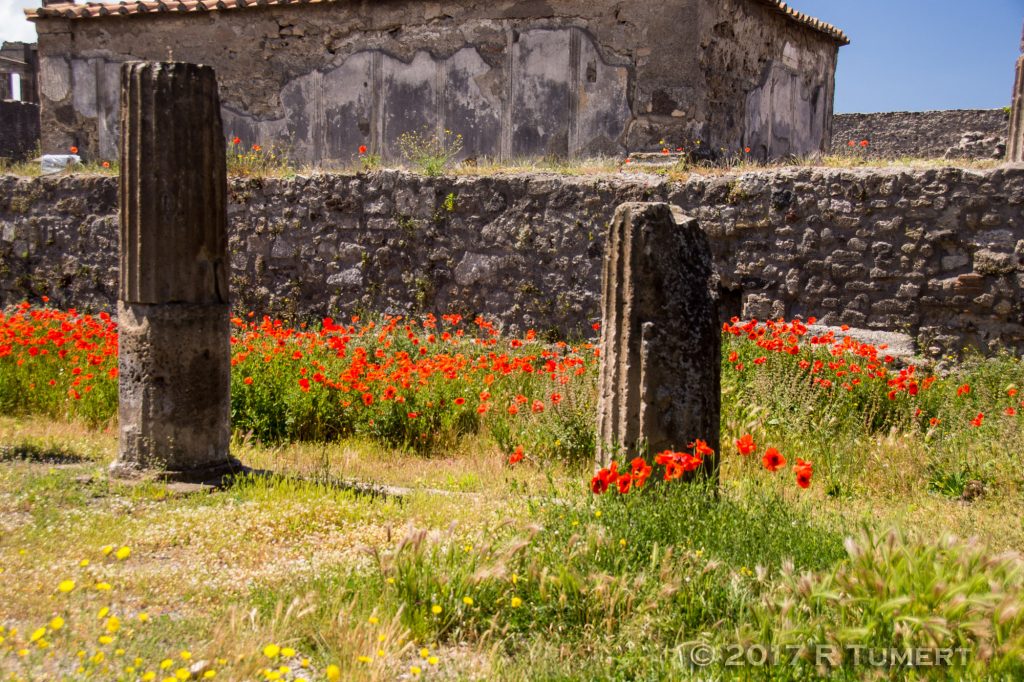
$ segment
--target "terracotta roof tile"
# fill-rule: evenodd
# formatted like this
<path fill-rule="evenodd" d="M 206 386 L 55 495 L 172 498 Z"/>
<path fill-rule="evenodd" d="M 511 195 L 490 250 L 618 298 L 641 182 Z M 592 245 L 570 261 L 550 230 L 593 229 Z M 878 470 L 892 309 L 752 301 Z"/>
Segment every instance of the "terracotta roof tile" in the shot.
<path fill-rule="evenodd" d="M 124 16 L 154 12 L 195 12 L 238 9 L 270 5 L 313 4 L 344 1 L 340 0 L 133 0 L 77 3 L 73 2 L 54 3 L 44 7 L 25 9 L 27 18 L 33 20 L 56 17 L 80 19 L 109 16 Z M 771 7 L 793 20 L 829 36 L 841 44 L 848 44 L 849 40 L 845 33 L 836 27 L 794 9 L 781 0 L 755 0 L 760 3 Z"/>

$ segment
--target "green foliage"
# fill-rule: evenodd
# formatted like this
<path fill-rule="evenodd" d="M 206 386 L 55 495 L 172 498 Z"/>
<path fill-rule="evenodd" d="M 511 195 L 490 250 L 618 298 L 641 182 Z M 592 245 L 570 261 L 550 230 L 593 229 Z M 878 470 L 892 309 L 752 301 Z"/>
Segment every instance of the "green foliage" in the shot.
<path fill-rule="evenodd" d="M 967 665 L 961 668 L 959 655 L 953 659 L 955 674 L 973 679 L 1002 676 L 1017 679 L 1024 673 L 1024 611 L 1021 607 L 1024 587 L 1024 564 L 1016 554 L 995 555 L 978 542 L 949 539 L 928 543 L 896 532 L 878 534 L 866 529 L 857 539 L 846 542 L 850 558 L 823 574 L 799 573 L 791 565 L 785 568 L 775 589 L 754 612 L 751 626 L 742 628 L 741 637 L 776 645 L 810 648 L 816 645 L 831 645 L 842 652 L 850 644 L 874 649 L 959 648 L 968 649 Z M 851 664 L 848 656 L 844 662 L 837 660 L 829 667 Z"/>
<path fill-rule="evenodd" d="M 295 168 L 289 159 L 286 150 L 273 144 L 266 148 L 259 144 L 248 145 L 236 137 L 227 146 L 226 156 L 227 166 L 227 172 L 228 176 L 249 177 L 286 176 L 294 174 Z"/>
<path fill-rule="evenodd" d="M 399 149 L 403 157 L 415 169 L 430 177 L 443 175 L 448 166 L 461 152 L 463 148 L 463 136 L 446 129 L 442 135 L 432 131 L 427 126 L 420 130 L 403 133 L 398 140 Z"/>

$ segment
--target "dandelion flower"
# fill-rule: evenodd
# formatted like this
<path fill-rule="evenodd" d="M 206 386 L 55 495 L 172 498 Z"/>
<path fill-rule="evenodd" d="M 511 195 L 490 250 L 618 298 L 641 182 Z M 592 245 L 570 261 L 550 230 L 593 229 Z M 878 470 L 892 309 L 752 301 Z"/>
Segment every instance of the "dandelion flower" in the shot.
<path fill-rule="evenodd" d="M 410 668 L 410 672 L 413 676 L 417 676 L 418 677 L 422 672 L 421 668 L 417 666 L 411 666 Z"/>
<path fill-rule="evenodd" d="M 512 608 L 519 608 L 522 604 L 523 603 L 521 598 L 517 597 L 513 597 L 510 603 Z"/>
<path fill-rule="evenodd" d="M 329 682 L 338 682 L 341 678 L 341 673 L 340 668 L 336 665 L 331 664 L 327 667 L 325 671 L 325 675 Z"/>
<path fill-rule="evenodd" d="M 105 582 L 100 582 L 95 585 L 95 589 L 99 591 L 109 591 L 113 588 L 109 583 Z"/>
<path fill-rule="evenodd" d="M 289 647 L 285 647 L 281 649 L 281 655 L 289 658 L 295 656 L 296 652 L 294 648 Z"/>
<path fill-rule="evenodd" d="M 273 659 L 277 657 L 281 652 L 281 650 L 279 646 L 275 644 L 270 644 L 265 646 L 262 652 L 265 657 Z"/>
<path fill-rule="evenodd" d="M 34 643 L 42 638 L 46 633 L 46 628 L 39 628 L 33 632 L 30 636 L 30 642 Z"/>
<path fill-rule="evenodd" d="M 421 657 L 425 659 L 429 657 L 430 654 L 428 649 L 425 647 L 421 649 L 419 653 Z"/>
<path fill-rule="evenodd" d="M 165 670 L 169 668 L 173 665 L 173 661 L 169 658 L 163 660 L 159 665 L 160 669 Z"/>
<path fill-rule="evenodd" d="M 58 590 L 62 593 L 68 593 L 72 591 L 75 587 L 75 582 L 71 580 L 66 580 L 59 583 Z"/>
<path fill-rule="evenodd" d="M 83 559 L 79 562 L 79 566 L 85 568 L 83 567 L 87 567 L 91 564 L 90 563 L 89 559 Z"/>
<path fill-rule="evenodd" d="M 65 622 L 63 618 L 58 616 L 52 619 L 49 624 L 50 629 L 54 631 L 60 630 L 64 626 Z"/>
<path fill-rule="evenodd" d="M 436 605 L 436 604 L 431 607 L 431 611 L 434 615 L 438 615 L 442 613 L 443 609 L 440 605 Z"/>
<path fill-rule="evenodd" d="M 462 600 L 465 605 L 469 606 L 473 606 L 474 602 L 473 598 L 468 596 L 464 596 Z"/>
<path fill-rule="evenodd" d="M 143 612 L 138 615 L 138 620 L 143 623 L 150 621 L 150 617 L 147 613 Z"/>
<path fill-rule="evenodd" d="M 106 545 L 101 548 L 101 552 L 104 556 L 108 556 L 112 551 L 113 553 L 114 549 L 113 545 Z"/>
<path fill-rule="evenodd" d="M 119 548 L 115 554 L 116 559 L 123 561 L 130 557 L 131 551 L 127 546 L 123 546 Z"/>
<path fill-rule="evenodd" d="M 439 658 L 436 656 L 432 656 L 427 659 L 429 664 L 432 665 L 436 666 L 439 662 Z"/>
<path fill-rule="evenodd" d="M 379 623 L 379 619 L 375 616 L 371 616 L 368 620 L 369 623 L 375 625 Z"/>
<path fill-rule="evenodd" d="M 372 662 L 372 658 L 368 656 L 362 655 L 357 658 L 357 660 L 361 663 L 368 664 Z"/>

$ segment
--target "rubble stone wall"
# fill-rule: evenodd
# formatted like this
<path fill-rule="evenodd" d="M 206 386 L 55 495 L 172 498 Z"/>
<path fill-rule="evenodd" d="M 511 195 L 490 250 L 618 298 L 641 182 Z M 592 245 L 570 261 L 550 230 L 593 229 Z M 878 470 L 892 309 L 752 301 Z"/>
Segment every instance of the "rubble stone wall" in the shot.
<path fill-rule="evenodd" d="M 1005 157 L 1009 123 L 1009 113 L 1002 109 L 989 110 L 958 110 L 919 112 L 893 112 L 862 114 L 840 114 L 833 117 L 832 153 L 847 153 L 875 158 L 902 158 L 1001 159 Z M 869 140 L 869 146 L 863 150 L 858 144 L 863 140 Z M 858 145 L 851 149 L 847 146 L 851 140 Z"/>
<path fill-rule="evenodd" d="M 604 233 L 616 207 L 625 201 L 668 201 L 697 219 L 709 236 L 722 290 L 722 316 L 766 317 L 816 316 L 822 323 L 910 333 L 929 353 L 957 352 L 965 346 L 1024 348 L 1024 167 L 984 171 L 793 168 L 713 177 L 696 175 L 678 184 L 653 175 L 570 177 L 527 175 L 428 178 L 396 171 L 274 179 L 231 179 L 229 210 L 232 296 L 237 309 L 306 319 L 355 311 L 483 313 L 511 326 L 570 335 L 587 334 L 600 315 L 600 283 Z M 0 177 L 0 305 L 48 295 L 56 305 L 113 310 L 117 289 L 117 180 L 106 176 L 30 178 Z"/>

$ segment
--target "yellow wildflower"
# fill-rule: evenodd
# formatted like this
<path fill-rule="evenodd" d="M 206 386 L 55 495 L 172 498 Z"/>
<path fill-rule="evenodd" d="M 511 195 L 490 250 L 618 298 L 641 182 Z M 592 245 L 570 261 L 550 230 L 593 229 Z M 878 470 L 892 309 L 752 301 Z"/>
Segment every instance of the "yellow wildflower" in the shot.
<path fill-rule="evenodd" d="M 101 552 L 104 556 L 108 556 L 110 553 L 114 551 L 114 549 L 113 545 L 106 545 L 101 548 Z"/>
<path fill-rule="evenodd" d="M 296 652 L 294 648 L 289 647 L 285 647 L 281 649 L 281 655 L 285 657 L 291 657 L 295 656 Z"/>
<path fill-rule="evenodd" d="M 366 664 L 368 664 L 372 662 L 372 658 L 368 656 L 362 655 L 357 658 L 358 662 Z"/>
<path fill-rule="evenodd" d="M 512 608 L 517 608 L 521 606 L 523 602 L 521 598 L 517 597 L 512 597 L 510 604 L 511 604 Z"/>
<path fill-rule="evenodd" d="M 336 665 L 332 664 L 327 667 L 325 673 L 326 677 L 329 682 L 338 682 L 341 678 L 341 673 L 340 668 Z"/>
<path fill-rule="evenodd" d="M 465 605 L 469 606 L 473 606 L 474 602 L 473 598 L 468 596 L 464 596 L 462 600 Z"/>
<path fill-rule="evenodd" d="M 63 593 L 68 593 L 72 591 L 75 587 L 75 582 L 71 580 L 65 580 L 60 582 L 58 586 L 58 590 Z"/>
<path fill-rule="evenodd" d="M 422 670 L 417 666 L 411 666 L 410 668 L 410 672 L 413 676 L 417 676 L 417 677 L 421 674 Z"/>
<path fill-rule="evenodd" d="M 52 619 L 49 624 L 50 629 L 54 631 L 60 630 L 65 624 L 65 621 L 62 617 L 58 616 Z"/>
<path fill-rule="evenodd" d="M 439 662 L 439 658 L 436 656 L 432 656 L 427 659 L 429 664 L 432 665 L 437 665 Z"/>
<path fill-rule="evenodd" d="M 43 637 L 46 633 L 46 628 L 39 628 L 33 632 L 30 636 L 30 642 L 35 642 Z"/>
<path fill-rule="evenodd" d="M 109 591 L 113 588 L 109 583 L 105 582 L 100 582 L 95 585 L 95 589 L 102 591 Z"/>
<path fill-rule="evenodd" d="M 123 561 L 130 557 L 131 551 L 127 546 L 123 546 L 119 548 L 115 554 L 115 557 L 119 560 Z"/>
<path fill-rule="evenodd" d="M 263 655 L 267 657 L 272 659 L 277 657 L 280 653 L 280 647 L 275 644 L 270 644 L 265 646 L 263 650 Z"/>
<path fill-rule="evenodd" d="M 442 613 L 443 609 L 440 605 L 436 605 L 436 604 L 431 607 L 431 611 L 434 615 L 438 615 Z"/>

